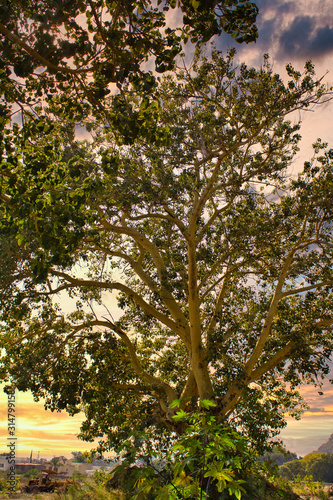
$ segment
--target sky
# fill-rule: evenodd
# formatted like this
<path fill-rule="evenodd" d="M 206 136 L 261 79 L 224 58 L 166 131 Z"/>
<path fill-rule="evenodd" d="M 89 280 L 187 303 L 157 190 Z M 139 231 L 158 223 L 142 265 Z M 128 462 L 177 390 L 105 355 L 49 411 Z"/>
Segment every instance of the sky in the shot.
<path fill-rule="evenodd" d="M 83 418 L 81 414 L 71 417 L 65 412 L 53 412 L 44 409 L 43 401 L 35 402 L 30 392 L 25 393 L 16 391 L 15 396 L 15 436 L 17 439 L 15 442 L 15 455 L 18 463 L 20 458 L 29 457 L 32 451 L 32 458 L 37 458 L 39 453 L 40 458 L 45 458 L 49 459 L 55 456 L 65 456 L 72 459 L 71 451 L 85 451 L 91 449 L 93 445 L 77 439 L 77 435 Z M 6 394 L 0 389 L 0 443 L 1 441 L 0 453 L 7 451 L 6 446 L 10 441 L 7 429 L 7 406 L 8 400 Z"/>
<path fill-rule="evenodd" d="M 259 37 L 255 44 L 233 44 L 227 35 L 222 35 L 216 46 L 223 51 L 228 47 L 236 46 L 238 60 L 257 67 L 261 65 L 263 54 L 269 54 L 273 70 L 283 78 L 286 78 L 285 65 L 290 62 L 297 70 L 302 71 L 306 60 L 312 60 L 318 77 L 323 77 L 323 83 L 333 87 L 333 12 L 331 0 L 293 0 L 289 1 L 277 0 L 256 0 L 259 10 L 257 22 Z M 301 150 L 295 162 L 295 172 L 300 170 L 304 161 L 310 157 L 312 152 L 311 144 L 319 137 L 333 145 L 332 109 L 332 102 L 313 110 L 304 112 L 301 118 L 303 123 L 301 133 L 302 137 Z M 293 118 L 298 119 L 299 115 Z"/>
<path fill-rule="evenodd" d="M 237 45 L 238 60 L 249 65 L 260 66 L 263 54 L 268 53 L 274 70 L 284 78 L 286 63 L 292 63 L 299 71 L 303 68 L 306 60 L 310 59 L 314 62 L 317 74 L 324 77 L 323 81 L 329 85 L 333 85 L 333 12 L 331 0 L 258 0 L 259 14 L 257 25 L 259 30 L 259 38 L 256 44 Z M 81 416 L 69 417 L 65 412 L 55 413 L 44 410 L 42 402 L 35 403 L 30 393 L 16 393 L 17 456 L 29 456 L 32 450 L 34 456 L 39 455 L 48 458 L 59 455 L 71 456 L 71 451 L 86 450 L 93 445 L 77 440 L 76 435 L 79 431 Z M 333 432 L 333 387 L 327 380 L 321 389 L 308 386 L 302 389 L 302 395 L 309 405 L 309 409 L 299 422 L 288 418 L 288 424 L 280 436 L 284 441 L 288 449 L 302 456 L 315 450 L 326 441 Z M 295 175 L 301 169 L 303 162 L 311 156 L 311 144 L 319 137 L 333 146 L 332 102 L 305 113 L 301 116 L 303 123 L 301 131 L 302 136 L 301 149 L 292 167 L 291 173 Z M 7 396 L 0 391 L 0 452 L 6 450 L 7 428 Z M 216 43 L 218 49 L 224 51 L 233 46 L 233 39 L 224 34 Z M 319 389 L 324 395 L 318 395 Z M 298 120 L 298 115 L 292 118 Z"/>

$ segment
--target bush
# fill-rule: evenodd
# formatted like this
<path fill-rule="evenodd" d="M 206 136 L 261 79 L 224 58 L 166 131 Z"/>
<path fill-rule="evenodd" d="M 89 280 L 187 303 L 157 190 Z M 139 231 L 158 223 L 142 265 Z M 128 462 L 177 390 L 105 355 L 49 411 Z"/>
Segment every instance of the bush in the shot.
<path fill-rule="evenodd" d="M 126 454 L 122 464 L 114 469 L 114 476 L 108 483 L 108 487 L 118 487 L 124 491 L 127 499 L 140 500 L 207 499 L 222 500 L 230 498 L 256 500 L 283 498 L 290 500 L 292 496 L 291 488 L 285 488 L 285 496 L 277 496 L 279 488 L 266 480 L 264 467 L 259 461 L 245 438 L 233 429 L 222 426 L 211 412 L 214 403 L 203 400 L 197 412 L 188 413 L 183 410 L 178 411 L 173 418 L 185 430 L 179 438 L 169 441 L 169 448 L 165 447 L 166 451 L 155 450 L 152 443 L 144 442 L 144 436 L 135 436 L 122 446 Z M 176 407 L 181 402 L 175 401 L 171 406 Z"/>
<path fill-rule="evenodd" d="M 124 499 L 124 497 L 121 493 L 111 492 L 107 490 L 104 484 L 96 484 L 92 479 L 86 479 L 80 484 L 77 483 L 69 486 L 67 492 L 59 497 L 62 500 L 109 500 Z"/>
<path fill-rule="evenodd" d="M 40 478 L 41 474 L 36 468 L 32 468 L 23 474 L 23 477 L 30 479 Z"/>
<path fill-rule="evenodd" d="M 314 481 L 312 475 L 302 478 L 299 476 L 293 480 L 293 489 L 303 497 L 307 498 L 319 500 L 328 500 L 332 498 L 332 491 L 325 488 L 323 484 L 319 481 Z"/>

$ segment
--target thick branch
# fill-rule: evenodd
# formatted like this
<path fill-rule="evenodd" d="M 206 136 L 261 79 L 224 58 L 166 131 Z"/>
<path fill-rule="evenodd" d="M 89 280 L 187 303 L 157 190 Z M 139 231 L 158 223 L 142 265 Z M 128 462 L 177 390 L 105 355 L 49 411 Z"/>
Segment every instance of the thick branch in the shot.
<path fill-rule="evenodd" d="M 107 220 L 103 218 L 101 222 L 104 229 L 112 232 L 118 234 L 125 234 L 133 238 L 136 243 L 143 247 L 151 256 L 158 272 L 161 280 L 166 269 L 164 262 L 157 247 L 146 237 L 140 233 L 137 229 L 127 226 L 128 225 L 119 226 L 112 224 L 110 224 Z"/>
<path fill-rule="evenodd" d="M 294 247 L 290 251 L 282 267 L 273 298 L 264 323 L 261 334 L 253 351 L 251 356 L 245 365 L 245 372 L 249 377 L 263 350 L 269 335 L 277 309 L 279 301 L 283 296 L 282 289 L 295 254 L 299 250 L 305 248 L 317 241 L 313 240 L 302 241 L 303 234 L 306 226 L 306 217 L 304 220 L 300 238 Z"/>
<path fill-rule="evenodd" d="M 225 277 L 217 300 L 216 303 L 213 315 L 207 329 L 207 350 L 209 350 L 209 343 L 210 335 L 213 334 L 215 328 L 217 323 L 218 317 L 218 315 L 221 310 L 222 304 L 227 292 L 227 286 L 230 280 L 230 274 L 227 273 Z"/>
<path fill-rule="evenodd" d="M 44 295 L 53 295 L 62 291 L 77 287 L 83 288 L 82 287 L 113 290 L 118 290 L 123 292 L 135 301 L 137 305 L 166 326 L 179 336 L 186 346 L 188 346 L 187 332 L 182 325 L 179 325 L 167 316 L 149 304 L 136 292 L 122 283 L 114 282 L 110 283 L 106 282 L 90 280 L 86 280 L 74 278 L 62 272 L 53 270 L 52 274 L 66 280 L 68 283 L 61 286 Z"/>
<path fill-rule="evenodd" d="M 148 286 L 150 290 L 158 294 L 161 299 L 175 321 L 181 324 L 184 329 L 188 330 L 188 323 L 187 319 L 176 300 L 174 298 L 172 294 L 162 285 L 158 286 L 148 274 L 144 270 L 138 261 L 136 261 L 126 254 L 122 253 L 123 252 L 112 251 L 108 249 L 100 249 L 112 256 L 118 257 L 123 259 L 130 264 L 132 268 L 140 279 Z M 189 348 L 189 339 L 188 337 L 186 347 Z M 188 331 L 187 337 L 190 335 Z"/>
<path fill-rule="evenodd" d="M 230 413 L 237 403 L 251 379 L 253 370 L 260 357 L 265 346 L 269 335 L 282 293 L 282 289 L 295 253 L 301 245 L 299 244 L 294 247 L 289 253 L 282 267 L 278 281 L 275 290 L 261 333 L 249 359 L 245 364 L 244 369 L 241 374 L 229 388 L 224 396 L 222 401 L 223 409 L 222 414 L 225 415 Z"/>
<path fill-rule="evenodd" d="M 146 237 L 141 234 L 138 230 L 127 226 L 116 226 L 111 224 L 107 221 L 103 220 L 102 222 L 106 229 L 119 234 L 125 234 L 132 237 L 140 247 L 144 248 L 149 253 L 152 258 L 159 275 L 160 283 L 160 287 L 158 288 L 148 275 L 144 271 L 140 265 L 128 257 L 125 258 L 131 265 L 133 269 L 144 282 L 153 290 L 158 292 L 164 304 L 170 313 L 172 317 L 179 325 L 182 331 L 182 339 L 189 350 L 189 335 L 187 318 L 186 318 L 179 305 L 171 293 L 164 284 L 167 274 L 167 269 L 158 248 Z"/>
<path fill-rule="evenodd" d="M 325 329 L 326 328 L 330 328 L 333 324 L 333 319 L 322 319 L 317 322 L 315 326 L 321 328 Z"/>
<path fill-rule="evenodd" d="M 202 331 L 200 313 L 200 301 L 198 291 L 197 263 L 196 258 L 196 247 L 193 241 L 195 238 L 194 236 L 188 243 L 188 278 L 189 300 L 189 316 L 190 324 L 191 346 L 191 365 L 198 389 L 198 392 L 201 399 L 211 399 L 213 395 L 213 390 L 208 369 L 207 360 L 206 356 L 207 352 L 202 345 Z"/>
<path fill-rule="evenodd" d="M 249 377 L 261 354 L 263 350 L 269 335 L 281 296 L 282 296 L 282 288 L 284 284 L 290 266 L 297 248 L 293 248 L 287 257 L 281 271 L 276 287 L 274 295 L 271 302 L 260 336 L 254 349 L 251 356 L 245 365 L 244 371 Z"/>
<path fill-rule="evenodd" d="M 294 341 L 289 341 L 283 348 L 278 351 L 267 361 L 258 367 L 252 372 L 250 382 L 254 382 L 256 380 L 260 379 L 263 375 L 277 366 L 277 365 L 285 360 L 297 343 Z"/>
<path fill-rule="evenodd" d="M 194 396 L 198 396 L 198 390 L 193 370 L 190 370 L 185 386 L 182 392 L 181 397 L 180 399 L 186 401 Z"/>
<path fill-rule="evenodd" d="M 196 199 L 193 205 L 193 208 L 189 224 L 189 233 L 191 236 L 194 235 L 197 228 L 197 222 L 199 218 L 204 206 L 210 195 L 219 173 L 220 167 L 222 162 L 222 158 L 217 160 L 217 161 L 212 174 L 201 196 Z"/>
<path fill-rule="evenodd" d="M 100 322 L 96 320 L 95 324 L 99 326 L 104 326 L 113 330 L 117 334 L 118 334 L 125 345 L 129 353 L 131 360 L 132 367 L 140 378 L 149 384 L 156 387 L 163 389 L 168 398 L 170 403 L 177 398 L 177 393 L 172 389 L 170 385 L 158 378 L 149 374 L 149 373 L 144 370 L 137 356 L 135 348 L 131 341 L 127 335 L 123 330 L 113 323 L 108 321 Z"/>

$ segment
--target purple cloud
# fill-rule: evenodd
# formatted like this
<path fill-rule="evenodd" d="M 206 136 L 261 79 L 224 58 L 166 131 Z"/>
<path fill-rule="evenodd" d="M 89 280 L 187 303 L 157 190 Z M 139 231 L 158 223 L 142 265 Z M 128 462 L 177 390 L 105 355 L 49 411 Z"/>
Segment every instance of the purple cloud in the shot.
<path fill-rule="evenodd" d="M 309 16 L 297 16 L 293 21 L 290 27 L 281 34 L 279 40 L 279 46 L 284 56 L 308 58 L 315 57 L 317 58 L 328 54 L 333 51 L 333 26 L 332 28 L 327 25 L 323 27 L 316 26 L 316 19 Z"/>

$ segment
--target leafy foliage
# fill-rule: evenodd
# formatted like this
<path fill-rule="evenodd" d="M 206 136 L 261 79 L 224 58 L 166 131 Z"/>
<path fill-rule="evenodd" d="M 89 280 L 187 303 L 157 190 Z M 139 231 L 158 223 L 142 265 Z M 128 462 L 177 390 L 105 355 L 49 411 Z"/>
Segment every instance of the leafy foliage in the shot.
<path fill-rule="evenodd" d="M 87 455 L 90 455 L 86 452 L 82 453 L 81 451 L 75 451 L 70 453 L 73 455 L 72 462 L 83 463 L 89 463 L 90 457 Z"/>
<path fill-rule="evenodd" d="M 125 0 L 118 2 L 107 0 L 26 0 L 19 2 L 9 0 L 0 7 L 0 50 L 1 54 L 0 75 L 1 94 L 5 103 L 14 103 L 14 112 L 22 114 L 22 121 L 27 110 L 34 113 L 37 104 L 50 109 L 53 115 L 91 129 L 96 122 L 119 128 L 123 140 L 132 142 L 139 133 L 149 139 L 149 130 L 145 130 L 142 122 L 154 99 L 156 79 L 150 68 L 153 64 L 158 74 L 174 68 L 176 58 L 181 52 L 183 43 L 189 41 L 199 45 L 224 31 L 230 34 L 238 42 L 250 42 L 256 40 L 257 32 L 255 24 L 258 8 L 254 3 L 244 0 L 203 1 L 199 0 L 161 0 L 156 3 L 148 0 Z M 142 102 L 135 110 L 123 90 L 123 86 L 129 83 L 137 96 L 140 91 Z M 178 21 L 174 29 L 167 25 L 171 15 Z M 117 90 L 117 96 L 110 100 L 110 95 Z"/>
<path fill-rule="evenodd" d="M 65 493 L 58 496 L 59 500 L 101 500 L 119 500 L 125 498 L 121 493 L 117 492 L 110 492 L 106 489 L 104 485 L 99 482 L 99 480 L 95 481 L 94 479 L 83 479 L 80 483 L 76 482 L 73 484 L 68 486 L 68 491 Z"/>
<path fill-rule="evenodd" d="M 304 476 L 302 480 L 299 476 L 293 480 L 293 489 L 302 496 L 319 499 L 320 500 L 330 500 L 332 497 L 332 487 L 328 487 L 319 481 L 314 481 L 312 475 L 308 476 Z"/>
<path fill-rule="evenodd" d="M 172 418 L 177 422 L 181 422 L 186 425 L 183 435 L 173 443 L 170 449 L 164 454 L 154 452 L 147 455 L 137 448 L 135 457 L 130 453 L 120 466 L 114 470 L 115 475 L 127 468 L 134 458 L 144 461 L 144 465 L 136 469 L 136 493 L 133 498 L 175 499 L 182 498 L 220 498 L 219 494 L 226 490 L 230 496 L 240 499 L 245 481 L 239 477 L 245 477 L 251 464 L 253 468 L 253 461 L 250 461 L 250 453 L 246 448 L 245 439 L 231 429 L 222 428 L 216 421 L 215 417 L 210 415 L 206 410 L 217 406 L 213 403 L 204 399 L 201 403 L 201 410 L 190 413 L 180 410 Z M 180 401 L 175 400 L 170 407 L 179 408 Z M 124 443 L 122 448 L 132 447 L 131 443 Z"/>
<path fill-rule="evenodd" d="M 190 412 L 179 411 L 172 417 L 175 421 L 184 423 L 184 432 L 179 438 L 173 437 L 161 448 L 156 447 L 153 437 L 149 439 L 144 433 L 134 432 L 130 440 L 123 442 L 120 448 L 122 460 L 122 464 L 114 469 L 112 478 L 107 483 L 108 488 L 116 486 L 126 493 L 126 498 L 133 499 L 204 499 L 202 498 L 257 500 L 300 499 L 292 491 L 291 486 L 281 479 L 278 475 L 274 476 L 258 459 L 257 450 L 249 445 L 246 439 L 233 429 L 222 427 L 209 412 L 217 406 L 209 400 L 202 400 L 197 410 Z M 179 408 L 180 400 L 175 400 L 170 407 Z"/>
<path fill-rule="evenodd" d="M 33 479 L 41 477 L 41 473 L 35 468 L 31 468 L 31 469 L 24 473 L 23 476 L 29 479 Z"/>

